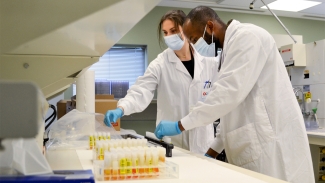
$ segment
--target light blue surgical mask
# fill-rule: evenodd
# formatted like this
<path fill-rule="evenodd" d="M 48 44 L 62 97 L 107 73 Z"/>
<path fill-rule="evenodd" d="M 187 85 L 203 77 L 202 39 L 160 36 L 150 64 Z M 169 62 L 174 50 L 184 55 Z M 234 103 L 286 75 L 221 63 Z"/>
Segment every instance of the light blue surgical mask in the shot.
<path fill-rule="evenodd" d="M 179 50 L 183 47 L 184 43 L 184 40 L 182 40 L 179 34 L 172 34 L 174 35 L 166 36 L 164 38 L 165 42 L 168 47 L 173 50 Z"/>
<path fill-rule="evenodd" d="M 213 42 L 213 38 L 214 32 L 212 32 L 212 41 L 210 45 L 209 46 L 205 40 L 204 41 L 204 37 L 206 30 L 206 25 L 204 31 L 204 32 L 202 37 L 194 44 L 195 49 L 203 56 L 210 57 L 215 57 L 215 43 Z"/>

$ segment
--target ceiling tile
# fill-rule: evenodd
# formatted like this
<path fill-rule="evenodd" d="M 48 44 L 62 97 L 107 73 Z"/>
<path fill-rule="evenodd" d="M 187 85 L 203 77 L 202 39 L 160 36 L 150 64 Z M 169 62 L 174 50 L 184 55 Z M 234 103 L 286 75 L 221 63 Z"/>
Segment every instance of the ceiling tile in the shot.
<path fill-rule="evenodd" d="M 161 6 L 176 7 L 189 8 L 191 9 L 197 6 L 207 6 L 213 8 L 224 9 L 224 11 L 231 11 L 229 12 L 235 11 L 242 12 L 245 10 L 249 10 L 249 5 L 254 0 L 162 0 L 159 5 Z M 322 17 L 325 17 L 325 0 L 310 0 L 313 1 L 322 2 L 322 4 L 318 5 L 302 11 L 298 12 L 280 11 L 274 10 L 274 13 L 279 16 L 290 17 L 303 18 L 320 20 L 325 21 Z M 246 13 L 250 13 L 257 14 L 255 13 L 271 15 L 267 10 L 259 8 L 265 5 L 260 0 L 256 0 L 254 4 L 255 10 L 254 12 L 243 12 Z M 268 4 L 277 0 L 262 0 Z M 264 10 L 261 12 L 255 12 L 260 10 Z"/>
<path fill-rule="evenodd" d="M 309 0 L 311 1 L 315 1 L 325 3 L 325 0 Z"/>
<path fill-rule="evenodd" d="M 301 13 L 312 14 L 319 15 L 323 15 L 324 17 L 325 13 L 325 3 L 321 3 L 323 4 L 320 4 L 316 6 L 300 11 L 299 12 Z M 325 0 L 322 0 L 324 1 L 325 1 Z"/>
<path fill-rule="evenodd" d="M 222 2 L 219 4 L 224 5 L 233 6 L 246 7 L 248 8 L 250 4 L 253 0 L 226 0 Z M 256 8 L 260 8 L 260 7 L 264 6 L 262 2 L 263 1 L 257 0 L 256 0 L 254 4 L 254 5 Z M 265 3 L 268 4 L 276 0 L 264 0 Z"/>

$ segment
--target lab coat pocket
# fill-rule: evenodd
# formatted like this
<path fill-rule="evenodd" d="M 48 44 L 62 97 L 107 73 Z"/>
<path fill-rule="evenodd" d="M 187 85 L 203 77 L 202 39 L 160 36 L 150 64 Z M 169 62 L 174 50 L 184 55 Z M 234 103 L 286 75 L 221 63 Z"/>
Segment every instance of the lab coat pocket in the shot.
<path fill-rule="evenodd" d="M 229 152 L 227 151 L 228 156 L 227 154 L 227 158 L 231 161 L 229 162 L 232 163 L 238 166 L 242 166 L 248 163 L 252 162 L 256 160 L 260 157 L 261 151 L 261 147 L 259 142 L 258 139 L 255 128 L 253 123 L 250 123 L 230 132 L 226 134 L 226 138 L 227 144 L 232 144 L 229 148 Z"/>

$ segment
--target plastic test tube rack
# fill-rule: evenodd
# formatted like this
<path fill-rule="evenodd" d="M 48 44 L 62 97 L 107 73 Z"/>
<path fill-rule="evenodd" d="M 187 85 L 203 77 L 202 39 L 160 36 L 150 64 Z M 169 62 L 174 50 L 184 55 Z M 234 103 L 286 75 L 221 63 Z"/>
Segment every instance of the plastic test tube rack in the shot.
<path fill-rule="evenodd" d="M 97 141 L 93 149 L 93 155 L 94 175 L 97 180 L 119 180 L 146 179 L 155 179 L 178 178 L 179 174 L 179 169 L 177 164 L 171 162 L 165 161 L 165 148 L 161 147 L 147 146 L 147 139 L 116 139 L 106 140 L 102 139 Z"/>
<path fill-rule="evenodd" d="M 155 167 L 158 171 L 151 170 L 153 171 L 150 171 L 150 167 L 146 166 L 133 166 L 129 169 L 132 171 L 128 174 L 127 168 L 121 169 L 123 168 L 118 168 L 117 162 L 113 164 L 113 167 L 109 168 L 105 168 L 105 162 L 100 160 L 95 160 L 94 163 L 94 171 L 95 179 L 99 181 L 103 181 L 126 180 L 150 179 L 171 179 L 173 178 L 178 179 L 179 175 L 179 172 L 178 165 L 174 163 L 167 161 L 164 163 L 160 163 Z"/>

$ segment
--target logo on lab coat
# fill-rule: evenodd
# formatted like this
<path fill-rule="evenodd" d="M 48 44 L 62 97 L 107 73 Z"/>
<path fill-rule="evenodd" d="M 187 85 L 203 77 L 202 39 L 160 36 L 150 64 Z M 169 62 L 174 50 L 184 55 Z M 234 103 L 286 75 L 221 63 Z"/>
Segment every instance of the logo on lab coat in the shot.
<path fill-rule="evenodd" d="M 205 99 L 209 93 L 210 92 L 206 90 L 208 89 L 206 89 L 202 91 L 201 96 L 202 99 Z"/>
<path fill-rule="evenodd" d="M 204 98 L 207 94 L 208 96 L 208 92 L 203 92 L 202 96 L 203 94 Z"/>

